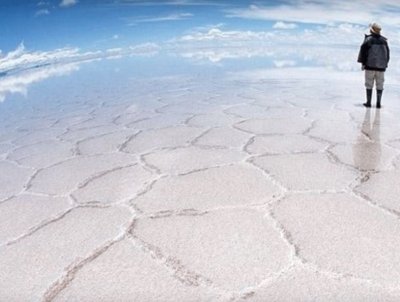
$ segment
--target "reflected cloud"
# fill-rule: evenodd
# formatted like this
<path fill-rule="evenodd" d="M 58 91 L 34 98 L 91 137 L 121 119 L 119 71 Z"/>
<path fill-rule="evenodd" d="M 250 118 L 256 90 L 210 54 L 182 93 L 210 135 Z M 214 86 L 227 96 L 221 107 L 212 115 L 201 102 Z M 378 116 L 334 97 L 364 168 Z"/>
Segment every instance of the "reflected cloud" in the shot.
<path fill-rule="evenodd" d="M 4 101 L 7 95 L 17 93 L 26 95 L 29 86 L 34 83 L 44 80 L 51 77 L 68 75 L 78 70 L 81 64 L 106 59 L 115 59 L 127 56 L 152 56 L 158 53 L 159 49 L 158 45 L 153 43 L 145 43 L 126 48 L 114 48 L 103 51 L 80 53 L 79 49 L 73 48 L 59 49 L 47 52 L 27 52 L 22 44 L 15 50 L 0 58 L 0 102 Z"/>
<path fill-rule="evenodd" d="M 135 45 L 125 49 L 121 48 L 114 48 L 103 51 L 85 52 L 81 52 L 79 48 L 65 48 L 48 51 L 43 51 L 31 52 L 26 50 L 23 44 L 19 45 L 16 50 L 10 52 L 6 55 L 0 58 L 0 72 L 11 73 L 29 69 L 32 68 L 37 68 L 49 65 L 60 64 L 76 63 L 101 59 L 112 58 L 126 56 L 142 55 L 149 56 L 157 54 L 160 48 L 156 43 L 145 43 L 136 45 Z"/>
<path fill-rule="evenodd" d="M 31 84 L 44 80 L 51 77 L 62 76 L 68 75 L 75 71 L 79 70 L 79 63 L 72 63 L 68 64 L 49 66 L 38 69 L 33 69 L 22 72 L 14 75 L 8 76 L 0 77 L 0 102 L 3 102 L 8 94 L 18 93 L 26 96 L 28 88 Z"/>
<path fill-rule="evenodd" d="M 177 53 L 184 58 L 188 58 L 197 61 L 202 61 L 206 60 L 214 63 L 218 63 L 224 60 L 231 59 L 263 58 L 270 61 L 271 65 L 276 67 L 297 66 L 323 66 L 343 71 L 359 71 L 360 67 L 355 60 L 354 56 L 355 50 L 347 47 L 340 48 L 336 47 L 310 46 L 311 47 L 300 47 L 295 48 L 288 45 L 279 45 L 273 46 L 265 45 L 260 46 L 208 47 L 200 48 L 196 47 L 178 48 Z"/>
<path fill-rule="evenodd" d="M 274 65 L 279 68 L 286 67 L 292 67 L 297 65 L 296 61 L 290 60 L 282 60 L 280 61 L 274 61 Z"/>
<path fill-rule="evenodd" d="M 204 31 L 193 32 L 169 42 L 175 50 L 185 58 L 192 58 L 196 60 L 208 60 L 212 62 L 219 62 L 225 59 L 253 58 L 258 57 L 271 59 L 271 63 L 278 62 L 275 66 L 279 67 L 283 66 L 279 62 L 290 61 L 292 65 L 312 65 L 329 66 L 341 70 L 359 70 L 359 66 L 356 61 L 355 54 L 364 35 L 365 28 L 348 24 L 342 24 L 334 28 L 324 27 L 313 30 L 304 30 L 292 32 L 286 30 L 256 31 L 230 31 L 214 28 Z"/>
<path fill-rule="evenodd" d="M 353 146 L 353 155 L 354 165 L 361 170 L 375 170 L 379 166 L 381 157 L 380 129 L 380 110 L 375 110 L 375 115 L 374 120 L 375 121 L 371 122 L 371 109 L 366 109 L 366 110 L 363 122 L 361 126 L 361 132 Z"/>

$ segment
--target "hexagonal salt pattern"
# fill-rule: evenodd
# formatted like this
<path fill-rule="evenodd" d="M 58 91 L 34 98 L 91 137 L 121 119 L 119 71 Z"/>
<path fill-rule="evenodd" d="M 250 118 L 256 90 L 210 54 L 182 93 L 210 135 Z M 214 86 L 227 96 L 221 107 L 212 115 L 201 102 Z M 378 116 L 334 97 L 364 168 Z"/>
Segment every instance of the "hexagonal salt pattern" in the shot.
<path fill-rule="evenodd" d="M 134 235 L 141 241 L 151 245 L 167 257 L 171 257 L 190 270 L 198 273 L 220 288 L 239 291 L 243 288 L 256 284 L 265 279 L 273 276 L 288 266 L 291 260 L 291 253 L 286 242 L 282 238 L 280 232 L 274 226 L 274 222 L 260 212 L 248 209 L 235 209 L 214 211 L 201 215 L 181 215 L 162 218 L 141 220 L 133 231 Z"/>
<path fill-rule="evenodd" d="M 394 302 L 400 300 L 400 290 L 395 290 L 387 288 L 365 281 L 349 277 L 341 277 L 325 272 L 321 272 L 306 268 L 295 268 L 266 285 L 261 287 L 252 295 L 247 298 L 239 301 L 264 302 L 264 301 L 277 302 L 307 301 L 326 302 L 335 302 L 339 301 L 358 302 L 372 302 L 376 301 L 389 302 Z"/>
<path fill-rule="evenodd" d="M 40 300 L 51 286 L 57 279 L 65 277 L 66 271 L 76 262 L 77 264 L 86 258 L 90 258 L 96 250 L 117 237 L 129 221 L 129 213 L 123 209 L 113 208 L 102 209 L 98 208 L 78 208 L 67 214 L 64 218 L 46 226 L 29 236 L 11 245 L 0 247 L 0 265 L 2 269 L 0 275 L 0 298 L 9 301 L 15 301 Z"/>
<path fill-rule="evenodd" d="M 62 290 L 54 299 L 54 301 L 85 301 L 90 302 L 94 300 L 99 301 L 129 301 L 133 299 L 136 301 L 198 301 L 218 301 L 218 297 L 210 292 L 206 289 L 199 287 L 188 286 L 173 277 L 168 268 L 161 266 L 149 255 L 141 251 L 140 247 L 136 246 L 128 240 L 125 240 L 117 243 L 107 249 L 104 253 L 77 272 L 75 278 L 67 288 Z M 109 282 L 112 280 L 118 280 L 118 282 Z"/>
<path fill-rule="evenodd" d="M 28 182 L 34 170 L 27 168 L 18 166 L 18 165 L 5 161 L 0 161 L 0 171 L 1 169 L 0 178 L 0 200 L 8 198 L 13 196 L 17 194 L 23 190 L 25 186 Z"/>
<path fill-rule="evenodd" d="M 106 204 L 115 203 L 133 198 L 136 194 L 145 188 L 146 184 L 154 178 L 154 175 L 143 167 L 136 164 L 129 167 L 118 168 L 103 174 L 90 180 L 82 185 L 74 192 L 72 194 L 77 201 L 79 203 L 100 202 Z"/>
<path fill-rule="evenodd" d="M 180 148 L 168 150 L 164 150 L 148 154 L 144 158 L 147 163 L 164 173 L 171 174 L 183 174 L 207 168 L 229 164 L 241 161 L 244 157 L 244 153 L 238 150 L 201 148 L 193 147 L 186 148 Z"/>
<path fill-rule="evenodd" d="M 297 247 L 298 255 L 306 261 L 316 265 L 322 269 L 344 275 L 352 276 L 370 281 L 398 287 L 400 286 L 400 255 L 398 251 L 400 247 L 400 226 L 398 218 L 369 204 L 365 201 L 348 194 L 297 194 L 286 198 L 274 207 L 274 215 L 288 233 L 293 242 Z"/>
<path fill-rule="evenodd" d="M 253 141 L 247 146 L 247 151 L 252 154 L 276 154 L 299 153 L 313 153 L 321 151 L 325 149 L 329 145 L 314 139 L 312 139 L 304 135 L 289 134 L 287 135 L 279 135 L 259 136 L 255 137 Z"/>
<path fill-rule="evenodd" d="M 310 190 L 332 190 L 337 191 L 344 190 L 357 178 L 357 173 L 345 167 L 331 161 L 325 154 L 319 153 L 314 154 L 306 153 L 308 154 L 277 155 L 258 157 L 253 160 L 254 164 L 268 172 L 281 183 L 290 190 L 301 190 L 305 191 Z"/>
<path fill-rule="evenodd" d="M 293 79 L 283 69 L 273 75 L 262 71 L 239 74 L 231 73 L 225 77 L 186 77 L 130 79 L 115 86 L 98 87 L 89 95 L 76 94 L 64 101 L 60 94 L 43 96 L 50 100 L 44 108 L 29 105 L 25 112 L 0 114 L 0 181 L 0 300 L 15 301 L 219 301 L 223 302 L 242 301 L 398 301 L 400 285 L 398 180 L 399 172 L 400 137 L 396 107 L 379 111 L 366 110 L 348 101 L 348 96 L 358 96 L 354 83 L 333 78 L 329 81 Z"/>
<path fill-rule="evenodd" d="M 204 210 L 227 206 L 244 206 L 254 204 L 260 204 L 270 202 L 273 198 L 281 193 L 281 189 L 273 181 L 269 179 L 259 170 L 247 164 L 236 165 L 221 167 L 207 169 L 180 176 L 172 176 L 161 179 L 155 183 L 149 191 L 134 200 L 134 204 L 146 212 L 156 212 L 166 210 L 180 210 L 189 209 Z"/>
<path fill-rule="evenodd" d="M 386 171 L 371 175 L 368 179 L 357 187 L 356 187 L 355 191 L 363 194 L 374 202 L 379 204 L 387 208 L 387 209 L 397 211 L 395 212 L 400 213 L 400 204 L 399 200 L 400 192 L 400 187 L 398 181 L 400 177 L 400 170 L 395 170 L 391 171 Z"/>

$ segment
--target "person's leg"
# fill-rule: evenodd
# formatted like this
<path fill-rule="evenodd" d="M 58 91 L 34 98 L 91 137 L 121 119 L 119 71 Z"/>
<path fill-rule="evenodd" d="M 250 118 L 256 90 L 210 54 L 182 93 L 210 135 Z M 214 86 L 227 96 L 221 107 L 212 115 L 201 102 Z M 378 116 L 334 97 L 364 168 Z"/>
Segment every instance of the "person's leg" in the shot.
<path fill-rule="evenodd" d="M 381 100 L 383 92 L 384 80 L 384 72 L 377 71 L 376 74 L 376 82 L 377 100 L 377 104 L 376 106 L 377 108 L 381 108 Z"/>
<path fill-rule="evenodd" d="M 372 89 L 373 89 L 374 79 L 374 71 L 369 70 L 365 70 L 365 79 L 366 95 L 366 99 L 367 99 L 366 103 L 363 103 L 364 106 L 368 108 L 371 107 Z"/>

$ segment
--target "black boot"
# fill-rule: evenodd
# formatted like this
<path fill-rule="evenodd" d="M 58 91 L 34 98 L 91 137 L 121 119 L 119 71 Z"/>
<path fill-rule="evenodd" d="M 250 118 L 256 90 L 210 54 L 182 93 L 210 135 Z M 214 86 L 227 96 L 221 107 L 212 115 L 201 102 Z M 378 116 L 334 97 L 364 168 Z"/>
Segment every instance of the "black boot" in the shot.
<path fill-rule="evenodd" d="M 376 108 L 381 108 L 381 101 L 383 90 L 377 90 L 377 103 Z"/>
<path fill-rule="evenodd" d="M 366 89 L 366 94 L 367 102 L 362 104 L 364 105 L 364 106 L 368 108 L 372 107 L 371 106 L 372 90 L 373 89 Z"/>

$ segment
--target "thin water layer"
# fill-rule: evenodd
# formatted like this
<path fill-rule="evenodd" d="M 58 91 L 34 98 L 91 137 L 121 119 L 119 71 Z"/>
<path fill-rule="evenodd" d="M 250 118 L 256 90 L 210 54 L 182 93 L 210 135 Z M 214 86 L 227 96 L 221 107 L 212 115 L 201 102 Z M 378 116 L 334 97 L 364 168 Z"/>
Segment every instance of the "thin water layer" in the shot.
<path fill-rule="evenodd" d="M 389 72 L 381 110 L 360 105 L 365 100 L 362 72 L 319 65 L 297 66 L 287 62 L 274 65 L 249 58 L 236 58 L 237 65 L 220 63 L 222 55 L 242 56 L 238 48 L 228 48 L 205 54 L 198 49 L 143 58 L 124 53 L 119 58 L 96 55 L 33 68 L 16 69 L 0 77 L 0 189 L 0 297 L 6 300 L 67 301 L 120 300 L 159 301 L 287 301 L 312 299 L 319 301 L 394 301 L 400 300 L 399 263 L 400 212 L 397 181 L 400 171 L 399 83 Z M 197 64 L 206 56 L 213 64 Z"/>

